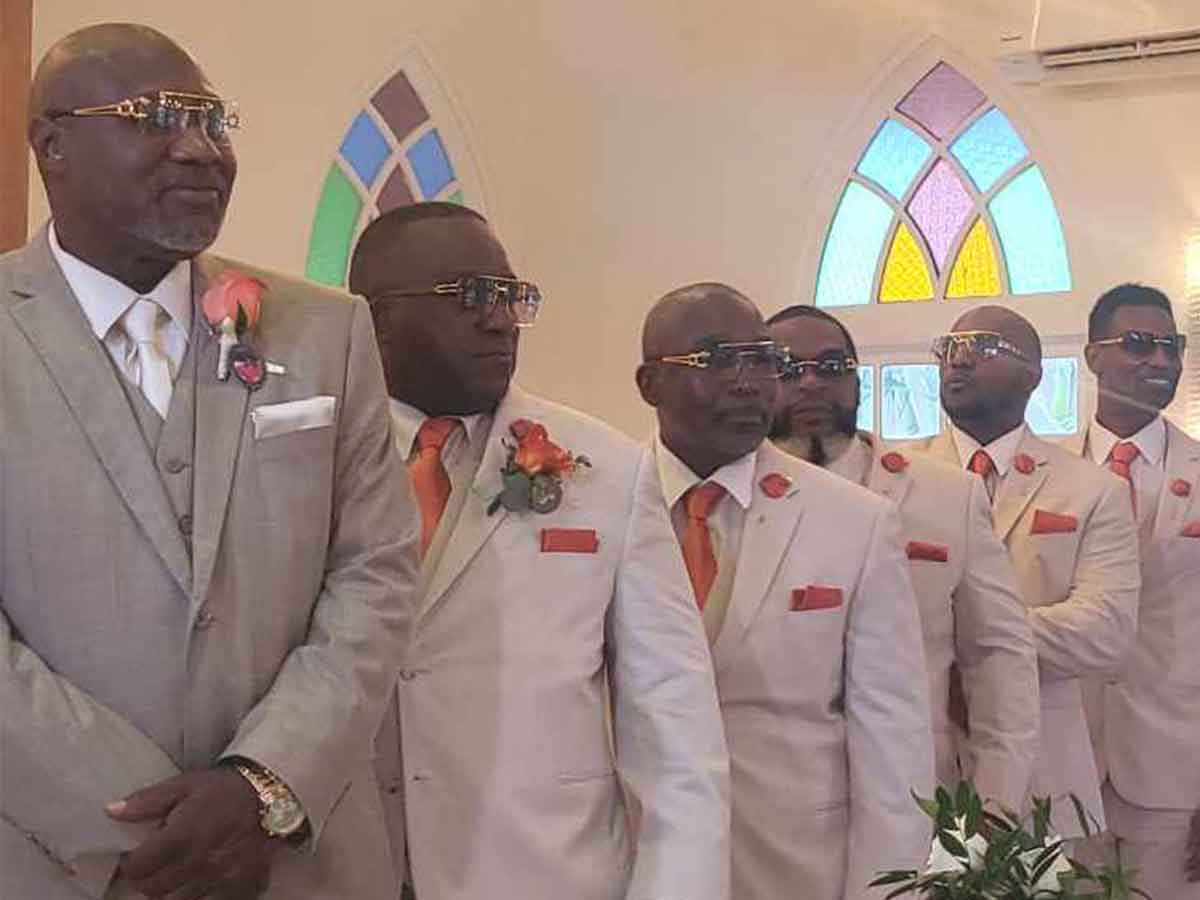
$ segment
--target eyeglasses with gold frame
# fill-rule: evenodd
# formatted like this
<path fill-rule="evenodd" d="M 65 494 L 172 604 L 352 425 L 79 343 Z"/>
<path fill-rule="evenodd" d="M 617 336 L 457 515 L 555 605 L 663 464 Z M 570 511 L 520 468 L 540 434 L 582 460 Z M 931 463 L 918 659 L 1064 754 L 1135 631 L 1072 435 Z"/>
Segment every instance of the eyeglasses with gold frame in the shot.
<path fill-rule="evenodd" d="M 1088 346 L 1118 346 L 1132 357 L 1143 359 L 1151 357 L 1158 346 L 1163 347 L 1168 357 L 1177 359 L 1183 356 L 1187 345 L 1187 336 L 1181 333 L 1159 334 L 1147 331 L 1128 330 L 1115 337 L 1090 341 Z"/>
<path fill-rule="evenodd" d="M 993 359 L 1002 354 L 1006 354 L 1018 359 L 1028 362 L 1028 356 L 1015 345 L 1004 338 L 998 332 L 975 330 L 971 331 L 950 332 L 935 339 L 931 348 L 932 355 L 942 363 L 947 362 L 957 350 L 982 359 Z"/>
<path fill-rule="evenodd" d="M 230 133 L 242 125 L 236 102 L 215 96 L 176 91 L 160 90 L 154 94 L 127 98 L 115 103 L 49 113 L 47 117 L 53 120 L 65 117 L 81 118 L 100 117 L 115 117 L 134 121 L 151 131 L 161 134 L 178 134 L 184 132 L 194 123 L 202 125 L 206 135 L 215 142 L 224 143 L 230 139 Z"/>
<path fill-rule="evenodd" d="M 734 378 L 742 374 L 758 379 L 779 379 L 785 374 L 789 357 L 787 348 L 771 340 L 740 342 L 717 342 L 708 347 L 703 347 L 685 354 L 668 355 L 649 359 L 646 361 L 696 368 L 724 378 Z"/>
<path fill-rule="evenodd" d="M 506 310 L 515 325 L 522 328 L 534 325 L 543 300 L 542 292 L 536 284 L 509 277 L 486 275 L 467 275 L 451 281 L 437 283 L 430 289 L 407 289 L 386 291 L 371 300 L 376 303 L 394 298 L 433 295 L 456 297 L 465 310 L 476 310 L 482 319 L 490 317 L 498 304 L 504 302 Z"/>

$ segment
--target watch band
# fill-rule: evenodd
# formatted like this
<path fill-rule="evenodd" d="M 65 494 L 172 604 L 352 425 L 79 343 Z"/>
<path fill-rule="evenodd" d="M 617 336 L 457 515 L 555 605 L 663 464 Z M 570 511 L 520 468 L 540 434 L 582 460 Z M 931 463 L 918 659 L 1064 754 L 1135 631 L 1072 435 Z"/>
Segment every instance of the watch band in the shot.
<path fill-rule="evenodd" d="M 260 826 L 269 837 L 291 839 L 303 834 L 307 820 L 297 799 L 286 783 L 267 767 L 243 758 L 233 758 L 231 762 L 240 775 L 252 786 L 259 798 Z"/>

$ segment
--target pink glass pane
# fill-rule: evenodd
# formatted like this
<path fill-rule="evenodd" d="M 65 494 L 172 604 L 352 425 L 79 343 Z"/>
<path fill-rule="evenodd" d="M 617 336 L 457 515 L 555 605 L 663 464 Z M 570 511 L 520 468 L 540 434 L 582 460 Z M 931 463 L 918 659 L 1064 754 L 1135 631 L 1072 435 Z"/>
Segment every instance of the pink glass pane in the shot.
<path fill-rule="evenodd" d="M 969 80 L 948 64 L 941 62 L 922 79 L 896 107 L 900 111 L 926 128 L 930 133 L 943 140 L 949 138 L 973 111 L 985 101 L 985 95 Z"/>
<path fill-rule="evenodd" d="M 908 207 L 908 211 L 928 243 L 938 272 L 942 270 L 950 247 L 973 209 L 973 201 L 953 168 L 945 159 L 941 159 L 935 165 L 915 193 Z"/>

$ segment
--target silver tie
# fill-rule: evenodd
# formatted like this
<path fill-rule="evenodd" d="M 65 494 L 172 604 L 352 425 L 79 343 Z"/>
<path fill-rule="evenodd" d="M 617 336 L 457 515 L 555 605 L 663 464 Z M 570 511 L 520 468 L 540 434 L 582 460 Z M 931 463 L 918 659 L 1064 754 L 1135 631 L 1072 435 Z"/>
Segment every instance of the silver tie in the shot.
<path fill-rule="evenodd" d="M 160 330 L 159 320 L 167 314 L 155 301 L 142 298 L 136 301 L 124 315 L 123 324 L 126 333 L 133 345 L 132 352 L 127 358 L 128 370 L 132 378 L 142 391 L 145 398 L 164 420 L 168 414 L 172 393 L 172 379 L 169 360 L 159 346 Z"/>

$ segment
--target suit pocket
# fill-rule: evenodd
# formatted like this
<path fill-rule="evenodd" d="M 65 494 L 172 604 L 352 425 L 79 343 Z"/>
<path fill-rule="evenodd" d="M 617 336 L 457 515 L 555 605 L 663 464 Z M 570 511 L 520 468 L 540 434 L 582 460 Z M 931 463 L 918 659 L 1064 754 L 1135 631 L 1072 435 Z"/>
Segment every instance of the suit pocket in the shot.
<path fill-rule="evenodd" d="M 585 784 L 615 778 L 617 772 L 611 767 L 593 769 L 568 772 L 560 772 L 557 777 L 559 784 L 564 785 L 570 785 Z"/>
<path fill-rule="evenodd" d="M 254 439 L 260 441 L 278 437 L 296 432 L 328 427 L 334 424 L 337 398 L 329 395 L 319 395 L 300 400 L 258 406 L 251 411 Z"/>

